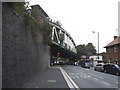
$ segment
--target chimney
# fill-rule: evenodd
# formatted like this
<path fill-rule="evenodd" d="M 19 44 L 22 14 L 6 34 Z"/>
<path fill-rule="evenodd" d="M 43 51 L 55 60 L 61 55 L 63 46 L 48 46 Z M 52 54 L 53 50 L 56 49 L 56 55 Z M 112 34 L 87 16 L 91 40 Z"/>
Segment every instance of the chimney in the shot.
<path fill-rule="evenodd" d="M 114 40 L 119 37 L 115 36 L 114 35 Z"/>

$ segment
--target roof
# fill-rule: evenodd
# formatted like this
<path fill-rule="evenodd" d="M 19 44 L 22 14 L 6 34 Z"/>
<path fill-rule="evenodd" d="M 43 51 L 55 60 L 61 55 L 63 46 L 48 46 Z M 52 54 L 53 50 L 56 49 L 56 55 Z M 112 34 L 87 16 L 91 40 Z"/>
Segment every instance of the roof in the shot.
<path fill-rule="evenodd" d="M 107 45 L 103 48 L 106 48 L 112 46 L 119 44 L 120 44 L 120 36 L 118 37 L 111 42 Z"/>
<path fill-rule="evenodd" d="M 30 6 L 33 7 L 31 8 L 37 7 L 42 10 L 40 11 L 47 17 L 49 17 L 47 13 L 41 8 L 43 7 L 39 7 L 41 6 L 37 4 L 35 5 Z"/>

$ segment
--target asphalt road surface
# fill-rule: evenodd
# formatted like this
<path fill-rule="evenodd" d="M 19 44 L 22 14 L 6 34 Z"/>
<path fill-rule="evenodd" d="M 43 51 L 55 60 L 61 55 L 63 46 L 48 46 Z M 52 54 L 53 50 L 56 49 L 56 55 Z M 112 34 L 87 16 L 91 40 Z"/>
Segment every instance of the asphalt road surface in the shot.
<path fill-rule="evenodd" d="M 120 77 L 114 75 L 106 74 L 102 72 L 95 71 L 92 69 L 83 68 L 79 66 L 67 65 L 63 66 L 61 66 L 65 71 L 71 78 L 76 84 L 79 88 L 120 88 Z"/>

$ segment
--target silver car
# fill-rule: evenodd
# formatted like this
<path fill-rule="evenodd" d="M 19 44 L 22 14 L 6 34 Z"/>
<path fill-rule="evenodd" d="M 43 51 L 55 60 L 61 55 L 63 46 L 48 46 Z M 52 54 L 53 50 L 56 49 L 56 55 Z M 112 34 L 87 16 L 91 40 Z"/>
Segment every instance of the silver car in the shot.
<path fill-rule="evenodd" d="M 103 65 L 105 64 L 101 63 L 99 64 L 97 64 L 94 68 L 95 71 L 104 71 Z"/>

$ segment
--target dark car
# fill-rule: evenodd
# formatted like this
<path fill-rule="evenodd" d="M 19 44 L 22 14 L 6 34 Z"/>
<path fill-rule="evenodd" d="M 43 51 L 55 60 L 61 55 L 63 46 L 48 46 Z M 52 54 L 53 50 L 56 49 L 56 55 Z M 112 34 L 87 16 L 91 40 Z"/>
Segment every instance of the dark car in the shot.
<path fill-rule="evenodd" d="M 104 72 L 107 73 L 111 74 L 120 75 L 120 67 L 116 64 L 106 64 L 102 67 L 104 68 Z"/>

